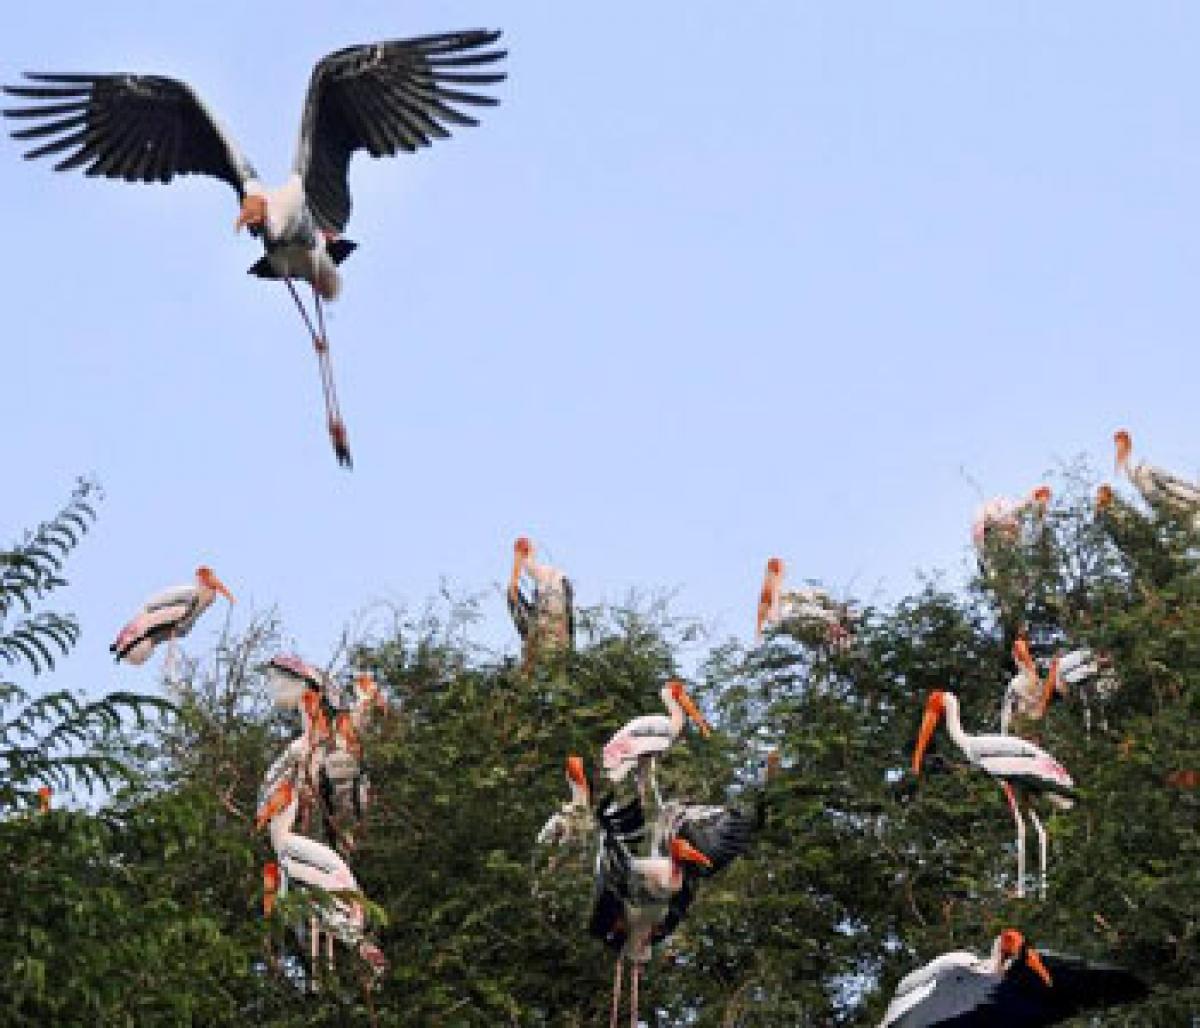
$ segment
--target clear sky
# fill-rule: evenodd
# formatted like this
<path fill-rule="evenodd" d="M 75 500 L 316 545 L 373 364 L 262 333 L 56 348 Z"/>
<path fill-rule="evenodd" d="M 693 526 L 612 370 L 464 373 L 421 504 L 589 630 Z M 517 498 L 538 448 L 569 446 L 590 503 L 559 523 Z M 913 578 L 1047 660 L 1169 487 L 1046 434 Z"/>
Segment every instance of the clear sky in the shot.
<path fill-rule="evenodd" d="M 95 473 L 108 493 L 97 528 L 68 568 L 84 639 L 56 681 L 88 689 L 153 687 L 156 668 L 113 669 L 105 647 L 145 596 L 210 562 L 247 608 L 277 605 L 302 653 L 321 663 L 345 623 L 376 597 L 420 605 L 440 588 L 486 593 L 483 638 L 515 648 L 500 592 L 516 534 L 527 533 L 574 578 L 580 602 L 620 601 L 630 589 L 678 589 L 677 610 L 706 618 L 720 636 L 749 634 L 765 557 L 786 557 L 792 583 L 808 576 L 876 600 L 901 596 L 919 568 L 962 567 L 977 492 L 1022 494 L 1058 461 L 1083 452 L 1109 468 L 1115 427 L 1131 428 L 1136 450 L 1158 463 L 1194 475 L 1200 242 L 1200 6 L 1186 2 L 732 3 L 394 2 L 20 4 L 5 12 L 0 81 L 15 82 L 22 70 L 160 72 L 189 80 L 236 135 L 269 183 L 287 174 L 308 74 L 319 56 L 347 44 L 474 26 L 504 28 L 509 77 L 481 124 L 414 156 L 352 164 L 354 254 L 329 332 L 356 466 L 350 474 L 335 465 L 322 423 L 316 363 L 282 287 L 246 276 L 259 244 L 232 233 L 237 201 L 224 183 L 192 177 L 163 188 L 57 175 L 2 139 L 5 462 L 0 539 L 10 539 L 61 505 L 77 472 Z M 220 625 L 211 613 L 184 649 L 197 651 Z"/>

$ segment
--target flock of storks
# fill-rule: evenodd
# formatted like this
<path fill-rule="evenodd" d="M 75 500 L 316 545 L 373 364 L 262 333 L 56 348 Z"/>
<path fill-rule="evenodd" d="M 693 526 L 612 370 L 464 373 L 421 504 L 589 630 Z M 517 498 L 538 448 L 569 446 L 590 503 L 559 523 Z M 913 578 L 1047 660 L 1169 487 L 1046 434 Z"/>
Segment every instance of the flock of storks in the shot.
<path fill-rule="evenodd" d="M 233 186 L 241 208 L 235 225 L 261 239 L 265 252 L 250 273 L 283 281 L 300 313 L 319 360 L 328 431 L 339 464 L 352 464 L 334 384 L 322 305 L 340 293 L 339 266 L 356 247 L 342 236 L 352 210 L 347 177 L 351 156 L 361 150 L 375 157 L 411 152 L 449 134 L 448 127 L 477 124 L 463 109 L 498 102 L 474 89 L 501 82 L 499 32 L 475 30 L 349 47 L 319 60 L 310 79 L 291 176 L 279 189 L 266 189 L 243 152 L 190 86 L 176 79 L 144 74 L 26 74 L 27 83 L 2 88 L 27 104 L 2 111 L 21 125 L 12 136 L 33 145 L 26 158 L 57 157 L 55 168 L 132 182 L 170 182 L 176 175 L 207 174 Z M 572 798 L 543 827 L 538 844 L 571 845 L 596 837 L 596 885 L 590 932 L 618 952 L 610 1024 L 618 1022 L 622 957 L 632 962 L 631 1023 L 637 1028 L 637 982 L 653 946 L 671 935 L 695 898 L 699 879 L 716 873 L 746 851 L 764 811 L 663 800 L 655 774 L 656 762 L 678 738 L 688 717 L 707 735 L 710 728 L 681 682 L 672 679 L 660 692 L 668 713 L 636 717 L 603 747 L 603 776 L 612 788 L 597 798 L 580 757 L 568 756 L 565 771 Z M 387 962 L 366 933 L 357 884 L 348 864 L 369 796 L 359 735 L 372 711 L 385 705 L 373 680 L 360 675 L 349 687 L 296 657 L 280 656 L 267 666 L 276 705 L 300 712 L 301 732 L 270 766 L 260 796 L 257 825 L 268 827 L 277 858 L 264 868 L 264 906 L 268 914 L 290 883 L 340 895 L 315 907 L 298 926 L 315 978 L 324 935 L 328 962 L 335 938 L 352 948 L 378 973 Z M 1083 1010 L 1144 997 L 1145 985 L 1121 968 L 1034 950 L 1016 930 L 999 934 L 986 958 L 960 951 L 938 957 L 901 980 L 882 1024 L 902 1028 L 937 1025 L 1050 1025 Z M 1117 686 L 1103 656 L 1082 648 L 1055 658 L 1043 683 L 1025 639 L 1012 647 L 1017 672 L 1006 689 L 1000 734 L 969 735 L 963 731 L 954 694 L 937 690 L 929 696 L 912 767 L 916 773 L 940 719 L 968 760 L 1000 782 L 1017 825 L 1017 896 L 1025 894 L 1024 815 L 1039 836 L 1039 892 L 1046 896 L 1047 835 L 1031 803 L 1041 796 L 1066 809 L 1074 798 L 1071 776 L 1053 757 L 1012 730 L 1043 715 L 1053 692 L 1075 687 L 1101 697 Z M 518 538 L 506 599 L 524 646 L 523 669 L 531 672 L 543 657 L 574 645 L 574 600 L 571 582 L 561 571 L 536 560 L 530 540 Z M 175 639 L 186 634 L 218 594 L 234 598 L 210 568 L 200 567 L 192 584 L 168 590 L 148 601 L 110 647 L 118 660 L 141 665 L 159 642 L 168 641 L 170 669 Z M 760 597 L 755 634 L 786 622 L 820 628 L 829 647 L 852 646 L 856 613 L 815 586 L 784 592 L 782 560 L 770 558 Z M 1130 465 L 1131 439 L 1124 430 L 1116 435 L 1118 465 L 1150 503 L 1200 518 L 1200 487 L 1143 463 Z M 983 566 L 989 546 L 1019 540 L 1025 516 L 1042 512 L 1051 497 L 1043 485 L 1022 500 L 996 499 L 981 507 L 972 532 Z M 313 806 L 319 806 L 327 835 L 325 844 L 304 835 Z M 636 794 L 620 800 L 614 791 L 634 772 Z M 306 282 L 314 294 L 311 316 L 295 287 Z M 1112 504 L 1112 488 L 1101 486 L 1097 506 Z"/>

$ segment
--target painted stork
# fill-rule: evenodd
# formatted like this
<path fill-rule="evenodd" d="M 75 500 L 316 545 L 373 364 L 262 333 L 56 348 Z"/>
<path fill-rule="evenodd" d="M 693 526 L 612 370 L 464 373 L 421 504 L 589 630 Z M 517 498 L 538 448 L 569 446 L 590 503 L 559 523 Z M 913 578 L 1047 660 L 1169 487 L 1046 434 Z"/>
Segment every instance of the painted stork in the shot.
<path fill-rule="evenodd" d="M 1030 719 L 1039 720 L 1043 718 L 1054 693 L 1064 691 L 1060 677 L 1059 661 L 1057 657 L 1052 661 L 1044 686 L 1041 680 L 1026 640 L 1019 637 L 1013 644 L 1012 655 L 1018 669 L 1007 685 L 1001 708 L 1000 734 L 1008 735 L 1015 719 Z"/>
<path fill-rule="evenodd" d="M 1034 1028 L 1058 1024 L 1083 1012 L 1135 1002 L 1149 994 L 1144 982 L 1121 967 L 1046 950 L 1034 951 L 1016 929 L 1006 929 L 995 939 L 990 955 L 984 959 L 967 950 L 945 953 L 901 980 L 879 1028 L 971 1028 L 1027 1026 Z"/>
<path fill-rule="evenodd" d="M 320 693 L 328 678 L 321 669 L 307 663 L 296 655 L 277 655 L 270 660 L 265 667 L 269 688 L 275 705 L 282 709 L 300 709 L 302 697 L 306 690 Z"/>
<path fill-rule="evenodd" d="M 565 764 L 565 776 L 570 793 L 570 800 L 563 803 L 560 809 L 547 820 L 540 831 L 536 840 L 539 845 L 567 845 L 585 837 L 595 823 L 590 802 L 592 791 L 581 756 L 572 754 L 567 757 Z"/>
<path fill-rule="evenodd" d="M 827 591 L 813 584 L 797 590 L 782 591 L 785 567 L 781 558 L 772 557 L 767 562 L 757 610 L 755 638 L 761 640 L 766 629 L 791 619 L 809 627 L 824 628 L 828 642 L 834 647 L 841 647 L 848 643 L 850 635 L 845 623 L 856 617 L 846 605 L 835 602 Z"/>
<path fill-rule="evenodd" d="M 636 767 L 639 796 L 644 800 L 645 782 L 649 779 L 656 801 L 661 806 L 662 802 L 654 774 L 656 758 L 673 744 L 683 730 L 685 715 L 695 723 L 703 736 L 711 734 L 711 728 L 680 681 L 672 678 L 661 688 L 660 695 L 669 713 L 645 715 L 633 719 L 610 738 L 603 750 L 603 767 L 606 777 L 615 784 L 623 781 L 630 771 Z"/>
<path fill-rule="evenodd" d="M 695 897 L 697 878 L 715 875 L 748 848 L 753 820 L 739 811 L 721 807 L 700 807 L 673 802 L 662 808 L 654 826 L 650 857 L 633 856 L 629 845 L 641 827 L 641 818 L 632 816 L 631 808 L 640 812 L 640 801 L 637 808 L 621 807 L 622 824 L 602 811 L 596 816 L 604 831 L 597 858 L 595 895 L 589 933 L 617 951 L 610 1028 L 616 1028 L 619 1013 L 623 959 L 631 962 L 630 1015 L 632 1028 L 638 1028 L 638 987 L 641 969 L 651 958 L 652 946 L 666 939 L 682 920 Z"/>
<path fill-rule="evenodd" d="M 45 814 L 51 810 L 52 790 L 49 786 L 42 786 L 37 789 L 38 805 L 38 813 Z"/>
<path fill-rule="evenodd" d="M 386 701 L 372 676 L 362 674 L 355 676 L 353 699 L 346 708 L 334 708 L 332 727 L 319 747 L 317 765 L 318 787 L 327 839 L 342 855 L 348 855 L 356 848 L 358 827 L 363 824 L 370 799 L 370 782 L 363 765 L 361 734 L 374 711 L 387 711 Z"/>
<path fill-rule="evenodd" d="M 168 664 L 169 666 L 175 639 L 187 635 L 203 612 L 212 604 L 217 594 L 221 594 L 232 604 L 235 598 L 207 565 L 196 569 L 194 583 L 170 588 L 150 598 L 135 617 L 125 625 L 109 648 L 117 662 L 124 661 L 133 665 L 143 665 L 159 642 L 168 640 Z"/>
<path fill-rule="evenodd" d="M 1108 725 L 1104 709 L 1120 687 L 1120 681 L 1113 668 L 1111 658 L 1085 647 L 1069 651 L 1059 659 L 1059 677 L 1064 691 L 1075 693 L 1083 706 L 1085 730 L 1089 737 L 1092 724 L 1092 707 L 1098 707 L 1101 713 L 1101 728 L 1107 730 Z"/>
<path fill-rule="evenodd" d="M 924 755 L 939 721 L 944 717 L 951 738 L 968 760 L 999 781 L 1008 801 L 1017 829 L 1017 897 L 1024 897 L 1025 855 L 1025 828 L 1022 810 L 1026 810 L 1039 838 L 1040 890 L 1043 899 L 1046 893 L 1047 843 L 1045 831 L 1032 805 L 1033 798 L 1044 795 L 1053 806 L 1069 810 L 1076 797 L 1073 781 L 1065 768 L 1046 752 L 1032 743 L 1012 735 L 968 735 L 963 730 L 960 719 L 958 698 L 952 693 L 936 689 L 929 695 L 912 764 L 913 773 L 919 775 Z"/>
<path fill-rule="evenodd" d="M 1181 515 L 1190 516 L 1194 525 L 1200 526 L 1200 484 L 1188 481 L 1142 461 L 1131 465 L 1132 443 L 1130 433 L 1122 429 L 1114 434 L 1116 453 L 1116 469 L 1118 473 L 1123 472 L 1149 505 L 1153 507 L 1162 507 Z"/>
<path fill-rule="evenodd" d="M 535 560 L 533 543 L 522 535 L 515 541 L 513 564 L 506 596 L 510 614 L 523 642 L 523 668 L 528 671 L 543 652 L 573 648 L 575 629 L 573 584 L 561 570 Z M 527 597 L 521 589 L 522 574 L 528 576 L 532 584 L 532 597 Z"/>
<path fill-rule="evenodd" d="M 300 790 L 311 766 L 312 754 L 308 738 L 301 736 L 292 742 L 268 770 L 260 792 L 256 823 L 257 828 L 268 827 L 278 862 L 279 881 L 276 893 L 284 896 L 290 882 L 340 895 L 329 896 L 310 916 L 311 965 L 314 976 L 320 954 L 320 934 L 327 936 L 326 959 L 332 963 L 332 941 L 334 937 L 355 950 L 379 975 L 386 967 L 386 961 L 378 947 L 365 936 L 363 906 L 345 893 L 362 893 L 356 880 L 343 858 L 329 847 L 293 832 L 298 810 Z"/>
<path fill-rule="evenodd" d="M 486 68 L 505 57 L 505 51 L 489 49 L 501 35 L 498 31 L 471 30 L 353 46 L 329 54 L 317 63 L 310 78 L 291 175 L 279 189 L 266 189 L 245 154 L 190 86 L 171 77 L 137 74 L 26 74 L 29 83 L 3 87 L 6 93 L 31 103 L 2 113 L 28 125 L 11 132 L 15 139 L 36 144 L 23 155 L 28 159 L 57 155 L 56 171 L 84 168 L 86 174 L 133 182 L 170 182 L 176 175 L 205 174 L 229 183 L 241 203 L 236 225 L 261 238 L 266 253 L 249 271 L 258 277 L 283 280 L 302 317 L 318 356 L 329 432 L 339 464 L 351 466 L 347 436 L 335 392 L 322 304 L 336 298 L 340 290 L 339 266 L 356 247 L 342 236 L 352 210 L 347 173 L 352 155 L 361 149 L 374 157 L 410 153 L 450 134 L 447 126 L 474 126 L 478 122 L 463 110 L 499 102 L 493 97 L 456 88 L 494 85 L 506 76 Z M 294 278 L 312 287 L 316 327 L 296 290 Z"/>
<path fill-rule="evenodd" d="M 1007 497 L 995 497 L 987 501 L 978 508 L 972 523 L 972 542 L 982 558 L 988 539 L 996 537 L 1011 545 L 1020 538 L 1020 516 L 1027 511 L 1032 511 L 1037 518 L 1043 516 L 1053 494 L 1049 486 L 1043 484 L 1036 487 L 1023 499 L 1017 500 Z"/>

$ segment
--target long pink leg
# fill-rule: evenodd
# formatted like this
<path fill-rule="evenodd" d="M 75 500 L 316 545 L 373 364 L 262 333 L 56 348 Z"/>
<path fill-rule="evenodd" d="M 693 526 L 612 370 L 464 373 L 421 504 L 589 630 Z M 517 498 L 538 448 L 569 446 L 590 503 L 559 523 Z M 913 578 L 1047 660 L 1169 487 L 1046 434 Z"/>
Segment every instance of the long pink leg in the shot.
<path fill-rule="evenodd" d="M 318 357 L 327 422 L 337 458 L 340 464 L 350 466 L 350 459 L 345 437 L 345 430 L 340 418 L 336 413 L 336 397 L 333 392 L 332 375 L 328 357 L 328 344 L 322 332 L 318 332 L 302 302 L 291 279 L 286 276 L 283 280 L 309 333 Z M 318 314 L 323 324 L 323 316 L 318 305 Z"/>
<path fill-rule="evenodd" d="M 617 1021 L 619 1013 L 620 991 L 621 987 L 623 958 L 619 954 L 616 960 L 610 1022 L 610 1028 L 617 1028 Z"/>
<path fill-rule="evenodd" d="M 1017 852 L 1018 864 L 1016 894 L 1017 898 L 1024 898 L 1025 856 L 1025 826 L 1014 791 L 1010 783 L 1003 781 L 1002 786 L 1005 793 L 1017 827 Z"/>
<path fill-rule="evenodd" d="M 638 987 L 641 964 L 635 961 L 633 965 L 631 977 L 631 998 L 630 1002 L 631 1008 L 631 1028 L 638 1028 L 639 1021 L 638 1014 Z"/>
<path fill-rule="evenodd" d="M 334 382 L 331 359 L 329 355 L 328 340 L 321 297 L 314 287 L 314 303 L 317 315 L 320 335 L 323 345 L 318 351 L 322 367 L 326 393 L 326 401 L 329 431 L 339 463 L 347 467 L 353 467 L 347 441 L 345 425 L 341 415 Z"/>

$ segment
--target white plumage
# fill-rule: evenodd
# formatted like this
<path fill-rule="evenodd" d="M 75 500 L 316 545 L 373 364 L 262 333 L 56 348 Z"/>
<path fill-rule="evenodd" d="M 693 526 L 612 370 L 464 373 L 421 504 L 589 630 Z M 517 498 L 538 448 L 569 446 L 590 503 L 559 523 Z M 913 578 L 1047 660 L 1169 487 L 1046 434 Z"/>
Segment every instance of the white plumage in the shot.
<path fill-rule="evenodd" d="M 177 586 L 164 590 L 147 600 L 138 614 L 123 627 L 109 648 L 118 662 L 140 665 L 146 661 L 158 643 L 164 640 L 172 641 L 189 633 L 202 613 L 210 606 L 219 592 L 232 603 L 235 598 L 207 566 L 197 568 L 194 584 Z"/>

